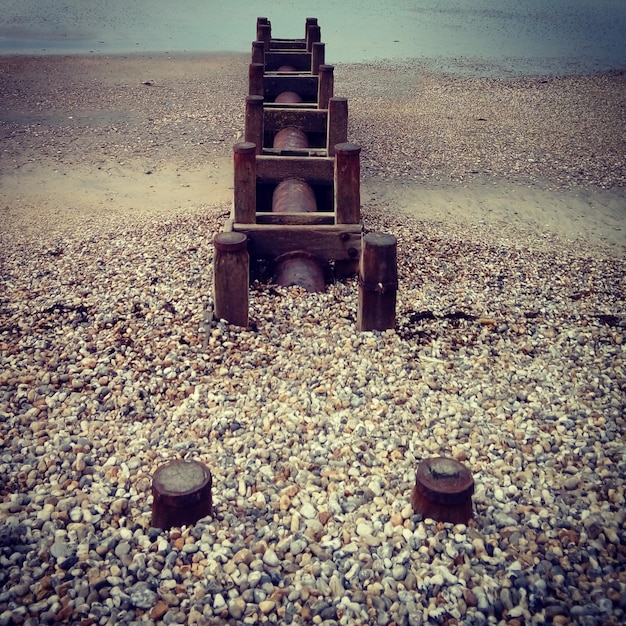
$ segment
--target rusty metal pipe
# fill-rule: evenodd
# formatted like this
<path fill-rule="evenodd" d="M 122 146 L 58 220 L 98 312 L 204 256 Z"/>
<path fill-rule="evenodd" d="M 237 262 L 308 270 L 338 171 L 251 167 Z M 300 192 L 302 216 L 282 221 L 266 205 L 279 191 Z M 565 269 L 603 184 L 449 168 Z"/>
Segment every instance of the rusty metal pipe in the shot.
<path fill-rule="evenodd" d="M 274 190 L 272 198 L 272 212 L 279 213 L 294 213 L 317 212 L 317 204 L 314 191 L 310 185 L 304 181 L 294 178 L 289 178 L 280 182 Z"/>
<path fill-rule="evenodd" d="M 277 70 L 277 72 L 281 73 L 296 72 L 295 67 L 294 67 L 290 65 L 282 65 L 284 66 L 280 66 Z"/>
<path fill-rule="evenodd" d="M 277 284 L 283 286 L 299 286 L 310 292 L 323 292 L 325 289 L 325 279 L 323 263 L 315 256 L 305 251 L 294 251 L 282 255 L 276 259 L 274 279 Z"/>
<path fill-rule="evenodd" d="M 302 103 L 302 97 L 295 92 L 291 91 L 286 91 L 281 93 L 276 97 L 275 102 L 278 103 L 289 104 L 293 104 Z"/>
<path fill-rule="evenodd" d="M 287 126 L 278 131 L 275 136 L 273 142 L 273 147 L 282 150 L 300 150 L 309 148 L 309 143 L 307 135 L 299 128 L 291 126 Z"/>

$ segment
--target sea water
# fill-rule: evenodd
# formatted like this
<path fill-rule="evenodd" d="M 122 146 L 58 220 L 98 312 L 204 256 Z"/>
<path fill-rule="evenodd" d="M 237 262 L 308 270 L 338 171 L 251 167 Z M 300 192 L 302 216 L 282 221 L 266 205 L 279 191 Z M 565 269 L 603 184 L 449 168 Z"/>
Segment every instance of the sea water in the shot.
<path fill-rule="evenodd" d="M 248 52 L 255 35 L 256 16 L 270 17 L 274 37 L 304 37 L 304 23 L 307 16 L 318 17 L 329 63 L 344 63 L 418 59 L 447 71 L 478 74 L 561 74 L 626 69 L 626 0 L 341 0 L 318 0 L 312 3 L 300 0 L 60 0 L 3 0 L 0 15 L 0 54 L 19 53 L 53 53 L 210 52 L 221 51 Z"/>

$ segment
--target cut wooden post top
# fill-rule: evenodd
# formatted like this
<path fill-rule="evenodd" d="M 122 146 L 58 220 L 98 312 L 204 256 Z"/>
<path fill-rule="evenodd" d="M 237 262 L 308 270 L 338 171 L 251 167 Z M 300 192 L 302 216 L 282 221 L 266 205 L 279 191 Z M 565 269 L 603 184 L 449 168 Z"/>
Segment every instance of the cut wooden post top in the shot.
<path fill-rule="evenodd" d="M 254 153 L 256 149 L 256 145 L 252 142 L 239 142 L 233 146 L 234 152 L 238 154 L 245 154 Z"/>
<path fill-rule="evenodd" d="M 247 236 L 243 233 L 231 231 L 227 232 L 221 232 L 216 235 L 214 239 L 214 244 L 216 248 L 222 251 L 236 251 L 245 248 L 247 244 Z"/>

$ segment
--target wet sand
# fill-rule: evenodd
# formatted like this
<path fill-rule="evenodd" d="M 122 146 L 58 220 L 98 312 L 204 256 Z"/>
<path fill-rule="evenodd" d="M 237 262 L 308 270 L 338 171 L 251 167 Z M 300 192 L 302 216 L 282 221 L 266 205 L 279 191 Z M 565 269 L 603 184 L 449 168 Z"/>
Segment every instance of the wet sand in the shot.
<path fill-rule="evenodd" d="M 369 208 L 410 214 L 422 220 L 519 227 L 556 234 L 572 241 L 586 241 L 623 255 L 626 217 L 626 114 L 622 104 L 626 96 L 626 76 L 620 73 L 563 79 L 466 79 L 430 73 L 418 65 L 362 64 L 336 67 L 335 94 L 349 97 L 351 140 L 362 145 L 362 201 L 365 220 Z M 216 206 L 227 212 L 232 194 L 231 149 L 243 130 L 248 55 L 172 55 L 4 57 L 0 59 L 0 125 L 5 139 L 1 159 L 2 229 L 5 233 L 46 230 L 52 233 L 95 220 L 139 219 L 142 215 L 200 212 Z"/>

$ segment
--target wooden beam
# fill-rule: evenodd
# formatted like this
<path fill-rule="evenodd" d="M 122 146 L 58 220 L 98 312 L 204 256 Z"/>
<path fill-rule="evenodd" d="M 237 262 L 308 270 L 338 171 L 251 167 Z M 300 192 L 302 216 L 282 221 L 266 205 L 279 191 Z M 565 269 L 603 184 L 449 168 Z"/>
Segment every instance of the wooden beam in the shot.
<path fill-rule="evenodd" d="M 244 224 L 234 223 L 234 231 L 246 234 L 249 240 L 249 249 L 251 257 L 273 257 L 296 250 L 304 250 L 326 260 L 353 260 L 359 257 L 361 245 L 361 225 L 345 225 L 341 226 L 319 225 L 282 225 Z"/>
<path fill-rule="evenodd" d="M 322 157 L 297 157 L 257 155 L 256 160 L 256 174 L 258 182 L 269 183 L 277 183 L 286 178 L 297 177 L 304 179 L 310 184 L 332 184 L 334 177 L 334 159 Z M 359 223 L 359 219 L 352 223 Z"/>

